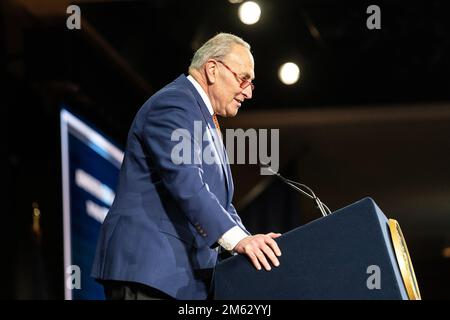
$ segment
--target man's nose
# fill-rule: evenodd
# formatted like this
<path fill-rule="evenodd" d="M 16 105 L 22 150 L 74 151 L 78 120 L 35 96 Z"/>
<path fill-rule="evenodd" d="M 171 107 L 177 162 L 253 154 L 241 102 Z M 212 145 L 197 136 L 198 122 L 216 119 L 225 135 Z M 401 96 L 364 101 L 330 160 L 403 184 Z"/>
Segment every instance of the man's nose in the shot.
<path fill-rule="evenodd" d="M 252 97 L 252 92 L 253 94 L 252 90 L 251 85 L 250 85 L 246 87 L 242 92 L 246 100 L 247 99 L 251 99 Z"/>

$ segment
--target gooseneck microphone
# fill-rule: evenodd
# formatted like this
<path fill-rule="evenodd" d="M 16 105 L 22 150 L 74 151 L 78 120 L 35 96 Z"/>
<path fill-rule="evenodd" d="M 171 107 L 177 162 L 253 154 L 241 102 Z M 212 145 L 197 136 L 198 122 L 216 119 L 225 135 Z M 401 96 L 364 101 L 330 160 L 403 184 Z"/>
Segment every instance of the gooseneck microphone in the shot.
<path fill-rule="evenodd" d="M 309 187 L 301 183 L 288 179 L 284 177 L 280 174 L 274 171 L 270 166 L 271 165 L 266 164 L 259 162 L 260 167 L 265 168 L 282 181 L 286 184 L 290 186 L 292 188 L 301 193 L 309 198 L 314 200 L 318 209 L 324 217 L 331 213 L 330 209 L 323 203 L 321 201 Z M 300 188 L 303 188 L 307 190 L 308 191 L 306 191 Z"/>

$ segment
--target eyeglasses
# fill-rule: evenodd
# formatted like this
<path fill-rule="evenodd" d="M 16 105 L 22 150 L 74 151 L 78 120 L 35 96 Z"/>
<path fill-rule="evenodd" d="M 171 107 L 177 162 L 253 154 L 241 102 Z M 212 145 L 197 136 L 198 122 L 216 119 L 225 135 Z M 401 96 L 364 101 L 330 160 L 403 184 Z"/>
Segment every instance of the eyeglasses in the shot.
<path fill-rule="evenodd" d="M 215 60 L 219 62 L 234 75 L 236 79 L 240 84 L 240 88 L 243 89 L 248 88 L 246 87 L 251 86 L 251 90 L 254 91 L 255 89 L 255 88 L 254 84 L 250 81 L 238 76 L 238 74 L 232 70 L 223 62 L 219 60 Z"/>

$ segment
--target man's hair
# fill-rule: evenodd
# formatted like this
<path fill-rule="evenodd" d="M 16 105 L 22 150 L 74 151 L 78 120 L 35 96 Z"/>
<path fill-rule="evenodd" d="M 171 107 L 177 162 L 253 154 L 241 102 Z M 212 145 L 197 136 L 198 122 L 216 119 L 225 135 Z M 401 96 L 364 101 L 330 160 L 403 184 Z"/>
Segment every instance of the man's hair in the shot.
<path fill-rule="evenodd" d="M 203 65 L 210 59 L 220 59 L 227 55 L 231 50 L 234 45 L 240 45 L 250 50 L 250 45 L 241 38 L 229 33 L 220 33 L 210 39 L 201 46 L 195 53 L 191 62 L 189 69 L 193 68 L 194 69 L 200 70 Z"/>

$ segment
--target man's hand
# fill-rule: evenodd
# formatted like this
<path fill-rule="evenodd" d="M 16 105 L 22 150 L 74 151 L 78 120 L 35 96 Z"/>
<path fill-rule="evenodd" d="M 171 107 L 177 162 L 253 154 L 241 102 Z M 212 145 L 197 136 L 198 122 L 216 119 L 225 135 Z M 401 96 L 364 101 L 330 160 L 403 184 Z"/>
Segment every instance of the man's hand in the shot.
<path fill-rule="evenodd" d="M 261 263 L 267 271 L 271 270 L 270 265 L 266 257 L 268 257 L 274 266 L 279 266 L 279 262 L 276 256 L 281 256 L 281 252 L 277 244 L 273 239 L 277 238 L 282 235 L 279 233 L 270 233 L 266 234 L 259 234 L 243 238 L 235 247 L 233 251 L 243 255 L 247 255 L 249 257 L 256 269 L 261 270 Z"/>

